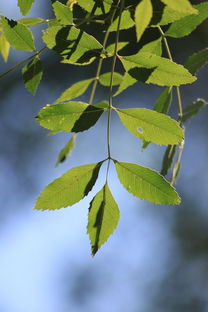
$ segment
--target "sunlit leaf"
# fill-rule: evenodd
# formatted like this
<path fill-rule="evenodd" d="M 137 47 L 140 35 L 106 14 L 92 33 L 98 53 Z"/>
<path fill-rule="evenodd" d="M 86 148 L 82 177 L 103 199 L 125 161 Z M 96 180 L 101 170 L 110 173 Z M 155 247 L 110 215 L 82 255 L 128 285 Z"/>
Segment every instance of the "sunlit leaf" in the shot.
<path fill-rule="evenodd" d="M 108 57 L 111 56 L 113 56 L 115 48 L 115 43 L 111 44 L 106 48 L 106 50 Z M 128 42 L 124 42 L 120 41 L 122 42 L 118 42 L 117 47 L 117 52 L 121 50 L 130 43 Z"/>
<path fill-rule="evenodd" d="M 10 46 L 10 45 L 5 36 L 2 32 L 0 35 L 0 52 L 3 58 L 4 62 L 7 62 L 9 54 Z"/>
<path fill-rule="evenodd" d="M 113 0 L 104 0 L 100 1 L 88 0 L 79 0 L 77 1 L 79 5 L 80 6 L 84 9 L 92 14 L 97 15 L 105 14 L 108 13 L 110 9 L 113 2 Z"/>
<path fill-rule="evenodd" d="M 193 31 L 195 30 L 197 26 L 201 24 L 208 16 L 208 2 L 204 2 L 194 6 L 198 11 L 200 13 L 197 15 L 190 15 L 183 18 L 171 24 L 171 25 L 166 32 L 165 35 L 168 36 L 172 37 L 177 38 L 183 37 L 188 35 Z"/>
<path fill-rule="evenodd" d="M 36 202 L 35 209 L 44 210 L 53 210 L 62 208 L 73 205 L 78 202 L 88 194 L 91 190 L 95 183 L 97 179 L 101 164 L 100 162 L 95 164 L 90 164 L 77 167 L 71 169 L 48 185 L 42 192 Z"/>
<path fill-rule="evenodd" d="M 137 6 L 135 12 L 135 20 L 136 28 L 137 40 L 139 41 L 142 36 L 144 32 L 148 26 L 151 20 L 153 12 L 152 11 L 152 7 L 151 0 L 142 0 Z"/>
<path fill-rule="evenodd" d="M 17 20 L 17 22 L 22 24 L 28 27 L 36 26 L 42 24 L 47 23 L 46 19 L 45 21 L 44 19 L 31 17 L 32 18 L 24 18 Z"/>
<path fill-rule="evenodd" d="M 95 195 L 95 196 L 91 202 L 90 205 L 88 217 L 88 222 L 87 231 L 89 235 L 92 247 L 92 255 L 94 255 L 98 250 L 107 240 L 112 233 L 113 233 L 117 226 L 119 219 L 119 209 L 113 197 L 107 184 Z"/>
<path fill-rule="evenodd" d="M 170 7 L 165 5 L 161 3 L 159 7 L 154 8 L 154 15 L 152 21 L 152 25 L 150 26 L 156 26 L 158 25 L 163 26 L 181 19 L 182 18 L 190 14 L 191 13 L 183 12 L 171 9 Z M 153 5 L 154 7 L 154 2 Z"/>
<path fill-rule="evenodd" d="M 68 25 L 73 23 L 73 17 L 71 9 L 67 6 L 58 1 L 57 1 L 53 3 L 53 9 L 56 17 L 59 22 L 63 25 Z"/>
<path fill-rule="evenodd" d="M 202 67 L 208 63 L 208 48 L 206 48 L 198 52 L 193 54 L 194 55 L 189 56 L 184 65 L 192 74 L 194 74 Z"/>
<path fill-rule="evenodd" d="M 22 24 L 12 20 L 8 20 L 8 19 L 2 16 L 1 18 L 2 22 L 2 25 L 4 32 L 6 38 L 10 44 L 15 50 L 28 51 L 35 51 L 34 42 L 33 36 L 31 32 L 27 27 Z"/>
<path fill-rule="evenodd" d="M 72 137 L 60 152 L 58 158 L 57 163 L 56 161 L 56 166 L 57 166 L 61 163 L 65 161 L 66 159 L 71 153 L 75 145 L 75 141 L 76 135 L 75 133 Z"/>
<path fill-rule="evenodd" d="M 99 107 L 92 106 L 82 102 L 76 102 L 70 101 L 72 102 L 67 102 L 62 104 L 50 105 L 46 105 L 39 113 L 36 119 L 40 124 L 41 126 L 54 131 L 80 132 L 86 130 L 95 125 L 95 124 L 103 113 L 104 109 Z"/>
<path fill-rule="evenodd" d="M 171 0 L 161 0 L 162 2 L 172 9 L 177 11 L 187 13 L 194 14 L 198 14 L 198 12 L 196 8 L 194 8 L 188 0 L 179 0 L 175 1 Z"/>
<path fill-rule="evenodd" d="M 120 162 L 115 162 L 117 172 L 119 179 L 122 184 L 127 190 L 129 192 L 143 200 L 147 200 L 156 204 L 180 204 L 180 198 L 175 190 L 160 174 L 155 171 L 145 167 L 135 164 Z"/>
<path fill-rule="evenodd" d="M 159 39 L 152 41 L 143 46 L 139 51 L 139 53 L 146 53 L 146 52 L 154 54 L 160 56 L 162 55 L 162 38 L 160 37 Z"/>
<path fill-rule="evenodd" d="M 99 81 L 103 86 L 110 86 L 111 73 L 109 72 L 107 73 L 105 73 L 101 75 L 100 74 Z M 112 84 L 113 86 L 118 85 L 121 83 L 122 79 L 122 75 L 118 74 L 120 73 L 114 72 L 113 75 L 113 79 Z"/>
<path fill-rule="evenodd" d="M 93 80 L 94 79 L 86 79 L 88 80 L 83 80 L 76 83 L 75 83 L 65 90 L 60 96 L 54 103 L 56 103 L 56 104 L 64 101 L 68 101 L 81 95 L 86 91 Z"/>
<path fill-rule="evenodd" d="M 134 20 L 132 19 L 129 11 L 127 10 L 123 11 L 123 12 L 121 16 L 120 26 L 120 30 L 123 30 L 128 29 L 134 26 L 135 24 Z M 118 24 L 119 18 L 117 17 L 110 26 L 108 30 L 108 31 L 113 32 L 113 31 L 117 31 Z"/>
<path fill-rule="evenodd" d="M 120 119 L 123 124 L 131 133 L 140 138 L 146 141 L 155 143 L 160 145 L 176 144 L 182 141 L 184 135 L 182 130 L 176 121 L 165 115 L 152 110 L 141 108 L 131 108 L 129 109 L 116 109 Z"/>
<path fill-rule="evenodd" d="M 18 0 L 18 5 L 22 14 L 24 15 L 28 15 L 27 14 L 30 10 L 32 6 L 32 5 L 34 2 L 34 0 Z"/>
<path fill-rule="evenodd" d="M 43 72 L 42 64 L 39 58 L 37 57 L 34 58 L 34 59 L 25 66 L 23 67 L 22 72 L 24 84 L 27 90 L 33 94 L 34 96 L 36 92 L 39 84 L 42 78 Z"/>

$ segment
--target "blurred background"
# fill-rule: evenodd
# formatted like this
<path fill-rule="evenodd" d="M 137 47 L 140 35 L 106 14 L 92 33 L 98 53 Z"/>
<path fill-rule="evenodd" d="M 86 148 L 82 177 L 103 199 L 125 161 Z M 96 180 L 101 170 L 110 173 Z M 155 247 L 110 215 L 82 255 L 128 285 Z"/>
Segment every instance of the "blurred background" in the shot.
<path fill-rule="evenodd" d="M 59 152 L 71 137 L 65 133 L 48 136 L 48 131 L 40 127 L 34 118 L 40 109 L 48 103 L 52 103 L 65 89 L 74 82 L 95 76 L 96 66 L 76 68 L 72 66 L 60 64 L 59 59 L 51 50 L 41 56 L 44 66 L 44 76 L 35 98 L 24 89 L 20 69 L 13 72 L 0 81 L 1 102 L 0 109 L 1 118 L 0 129 L 1 146 L 0 161 L 1 172 L 0 177 L 0 312 L 64 312 L 68 311 L 113 312 L 208 312 L 208 206 L 207 202 L 208 178 L 207 162 L 208 148 L 207 138 L 208 128 L 208 111 L 206 107 L 186 125 L 186 139 L 181 168 L 176 187 L 182 198 L 182 204 L 178 206 L 157 206 L 140 200 L 129 194 L 118 182 L 113 166 L 111 164 L 110 187 L 121 211 L 120 221 L 117 229 L 93 259 L 90 254 L 90 246 L 86 231 L 88 207 L 93 195 L 103 186 L 105 175 L 104 166 L 95 187 L 89 196 L 74 206 L 56 211 L 33 211 L 35 201 L 42 189 L 55 178 L 75 166 L 99 161 L 106 157 L 106 116 L 102 116 L 98 124 L 90 130 L 78 135 L 76 147 L 67 161 L 55 168 Z M 122 161 L 132 162 L 160 170 L 164 148 L 152 144 L 145 151 L 141 150 L 142 142 L 130 134 L 119 122 L 117 116 L 112 115 L 112 156 Z M 156 100 L 163 89 L 160 87 L 138 83 L 115 98 L 114 106 L 123 107 L 142 107 L 153 108 Z M 208 30 L 208 23 L 204 22 L 190 37 L 169 40 L 174 59 L 177 63 L 183 63 L 189 55 L 207 46 Z M 208 75 L 206 66 L 198 74 L 198 80 L 194 85 L 181 87 L 184 107 L 200 97 L 208 100 L 207 87 Z M 29 16 L 53 18 L 50 1 L 42 1 L 36 0 Z M 10 18 L 16 19 L 21 18 L 16 0 L 3 0 L 0 4 L 0 13 Z M 0 60 L 2 73 L 29 55 L 29 54 L 12 50 L 7 64 Z M 39 26 L 33 29 L 36 40 L 36 47 L 41 48 L 41 31 L 46 26 Z M 103 87 L 99 87 L 96 96 L 96 101 L 107 99 L 108 91 Z M 143 43 L 159 36 L 155 31 L 142 39 Z M 171 113 L 176 119 L 176 102 L 175 97 Z M 88 102 L 90 90 L 79 99 Z M 109 70 L 108 62 L 103 68 L 103 73 Z M 121 34 L 125 38 L 129 35 Z M 197 3 L 204 1 L 191 1 Z"/>

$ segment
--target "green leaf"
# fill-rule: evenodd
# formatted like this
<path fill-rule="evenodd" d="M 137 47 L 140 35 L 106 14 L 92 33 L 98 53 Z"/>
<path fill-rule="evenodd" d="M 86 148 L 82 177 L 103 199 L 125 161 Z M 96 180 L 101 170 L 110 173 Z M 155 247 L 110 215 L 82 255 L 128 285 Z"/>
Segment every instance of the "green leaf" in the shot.
<path fill-rule="evenodd" d="M 65 161 L 66 159 L 71 153 L 75 145 L 75 141 L 76 135 L 75 133 L 72 137 L 60 152 L 58 158 L 57 163 L 56 161 L 56 166 L 57 166 L 61 163 Z"/>
<path fill-rule="evenodd" d="M 54 103 L 56 104 L 64 101 L 68 101 L 81 95 L 86 91 L 93 80 L 94 79 L 86 79 L 88 80 L 83 80 L 76 83 L 75 83 L 65 90 L 60 96 Z"/>
<path fill-rule="evenodd" d="M 56 17 L 59 22 L 63 25 L 68 25 L 73 23 L 73 15 L 71 9 L 67 6 L 58 1 L 57 1 L 53 3 L 53 9 Z"/>
<path fill-rule="evenodd" d="M 43 73 L 42 64 L 39 58 L 37 57 L 34 58 L 34 59 L 25 66 L 23 67 L 22 72 L 25 88 L 34 95 L 35 95 L 36 92 L 39 84 L 42 78 Z"/>
<path fill-rule="evenodd" d="M 63 208 L 75 204 L 88 195 L 95 183 L 97 179 L 100 168 L 102 163 L 91 164 L 85 165 L 73 168 L 65 173 L 60 177 L 56 179 L 45 188 L 40 195 L 36 202 L 35 209 L 42 210 L 53 210 Z"/>
<path fill-rule="evenodd" d="M 196 77 L 192 76 L 187 69 L 186 69 L 181 65 L 175 63 L 166 58 L 161 57 L 150 53 L 144 53 L 138 52 L 137 54 L 129 56 L 124 56 L 120 57 L 125 69 L 128 73 L 135 81 L 139 80 L 147 83 L 151 83 L 163 86 L 178 86 L 182 84 L 193 83 L 196 79 Z M 147 71 L 145 76 L 144 74 L 143 68 L 149 69 L 151 70 Z"/>
<path fill-rule="evenodd" d="M 123 11 L 123 12 L 121 16 L 120 26 L 120 30 L 125 30 L 130 28 L 134 26 L 135 24 L 134 20 L 132 19 L 129 11 L 127 10 Z M 113 22 L 108 29 L 109 32 L 112 32 L 117 31 L 118 24 L 119 18 L 118 16 Z"/>
<path fill-rule="evenodd" d="M 40 124 L 42 126 L 53 131 L 79 132 L 87 130 L 95 124 L 98 120 L 104 111 L 104 109 L 99 107 L 92 106 L 82 102 L 65 102 L 67 103 L 52 105 L 46 105 L 39 113 L 36 119 Z"/>
<path fill-rule="evenodd" d="M 177 11 L 192 14 L 198 14 L 198 13 L 197 9 L 194 8 L 188 0 L 179 0 L 175 1 L 171 0 L 161 0 L 163 3 L 172 9 Z"/>
<path fill-rule="evenodd" d="M 5 36 L 4 33 L 1 33 L 0 36 L 0 52 L 3 58 L 4 62 L 7 62 L 9 54 L 10 46 L 10 45 Z"/>
<path fill-rule="evenodd" d="M 113 197 L 107 184 L 95 195 L 95 196 L 91 202 L 90 205 L 88 217 L 88 222 L 87 231 L 89 235 L 92 247 L 92 255 L 94 256 L 98 250 L 107 240 L 112 233 L 113 233 L 117 226 L 119 219 L 119 209 Z"/>
<path fill-rule="evenodd" d="M 165 35 L 168 36 L 172 37 L 177 38 L 183 37 L 188 35 L 193 31 L 195 30 L 197 26 L 201 24 L 208 16 L 208 2 L 206 2 L 193 6 L 198 10 L 199 14 L 197 15 L 190 15 L 183 18 L 171 24 L 171 25 L 166 32 Z"/>
<path fill-rule="evenodd" d="M 188 58 L 185 63 L 184 66 L 185 67 L 193 74 L 194 74 L 202 67 L 208 63 L 208 48 L 206 48 L 202 50 L 196 53 L 195 53 Z"/>
<path fill-rule="evenodd" d="M 159 39 L 152 41 L 143 46 L 139 51 L 139 53 L 146 53 L 146 52 L 154 54 L 160 56 L 162 55 L 162 38 L 160 37 Z"/>
<path fill-rule="evenodd" d="M 26 51 L 35 51 L 34 41 L 33 36 L 30 30 L 25 26 L 24 25 L 12 20 L 8 20 L 8 19 L 2 16 L 1 17 L 2 21 L 2 25 L 4 32 L 6 38 L 10 44 L 15 50 Z"/>
<path fill-rule="evenodd" d="M 32 18 L 24 18 L 17 20 L 17 22 L 22 24 L 28 27 L 30 27 L 46 23 L 48 22 L 45 20 L 44 19 L 31 17 Z"/>
<path fill-rule="evenodd" d="M 155 171 L 145 167 L 135 164 L 120 162 L 115 161 L 116 168 L 119 179 L 122 184 L 127 190 L 129 192 L 143 200 L 147 200 L 156 204 L 180 204 L 180 198 L 175 190 L 160 174 Z"/>
<path fill-rule="evenodd" d="M 184 135 L 183 131 L 179 126 L 179 125 L 176 121 L 165 115 L 152 110 L 141 108 L 131 108 L 129 109 L 116 109 L 120 119 L 123 124 L 131 133 L 140 138 L 146 141 L 151 142 L 158 144 L 165 145 L 172 144 L 176 144 L 182 141 Z"/>
<path fill-rule="evenodd" d="M 151 1 L 149 0 L 142 0 L 137 6 L 135 12 L 135 21 L 136 27 L 137 41 L 139 41 L 142 36 L 144 32 L 148 26 L 151 20 L 153 12 L 152 7 Z"/>
<path fill-rule="evenodd" d="M 27 15 L 27 14 L 30 10 L 32 6 L 32 5 L 34 2 L 34 0 L 18 0 L 18 5 L 22 14 L 23 15 Z"/>
<path fill-rule="evenodd" d="M 184 12 L 182 12 L 176 11 L 167 6 L 165 6 L 162 12 L 158 12 L 158 13 L 159 20 L 156 19 L 156 22 L 153 21 L 153 25 L 150 26 L 155 26 L 159 25 L 161 26 L 166 25 L 170 23 L 172 23 L 183 18 L 184 17 L 191 14 L 190 13 Z M 155 13 L 156 15 L 157 13 L 157 12 Z"/>
<path fill-rule="evenodd" d="M 88 12 L 95 15 L 99 15 L 108 13 L 110 9 L 112 4 L 112 0 L 104 0 L 100 1 L 88 0 L 79 0 L 77 1 L 79 5 L 80 6 Z"/>
<path fill-rule="evenodd" d="M 115 43 L 114 43 L 112 44 L 111 44 L 107 47 L 105 51 L 107 52 L 108 57 L 113 56 L 115 48 Z M 123 49 L 123 48 L 129 44 L 129 42 L 118 42 L 117 47 L 117 52 Z"/>
<path fill-rule="evenodd" d="M 167 114 L 168 114 L 170 106 L 172 99 L 172 87 L 168 87 L 164 89 L 164 90 L 160 95 L 156 101 L 156 104 L 154 108 L 155 111 L 160 113 Z M 142 148 L 145 149 L 149 144 L 149 142 L 145 141 L 143 141 L 143 145 Z"/>
<path fill-rule="evenodd" d="M 187 106 L 183 111 L 182 122 L 184 122 L 188 120 L 195 115 L 198 114 L 201 109 L 208 104 L 205 100 L 201 99 L 198 99 L 197 101 Z"/>
<path fill-rule="evenodd" d="M 92 36 L 83 31 L 72 26 L 60 27 L 62 26 L 52 26 L 45 30 L 43 36 L 43 40 L 46 44 L 49 49 L 53 49 L 63 57 L 62 63 L 77 64 L 82 65 L 86 65 L 92 62 L 97 57 L 99 57 L 102 50 L 102 45 Z"/>
<path fill-rule="evenodd" d="M 105 73 L 101 75 L 100 74 L 99 81 L 102 85 L 107 87 L 111 85 L 110 84 L 111 72 L 107 72 L 109 73 Z M 113 75 L 113 80 L 112 84 L 113 86 L 118 85 L 121 83 L 122 79 L 122 75 L 118 74 L 120 73 L 114 72 Z"/>
<path fill-rule="evenodd" d="M 169 145 L 166 149 L 163 159 L 161 171 L 161 173 L 163 176 L 167 175 L 168 172 L 172 165 L 173 159 L 175 155 L 176 151 L 176 145 Z"/>

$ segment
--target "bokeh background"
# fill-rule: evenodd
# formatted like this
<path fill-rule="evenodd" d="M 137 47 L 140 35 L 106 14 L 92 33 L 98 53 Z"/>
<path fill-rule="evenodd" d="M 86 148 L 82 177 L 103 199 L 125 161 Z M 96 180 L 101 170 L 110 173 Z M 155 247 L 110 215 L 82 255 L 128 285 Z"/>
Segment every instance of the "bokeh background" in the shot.
<path fill-rule="evenodd" d="M 102 160 L 106 155 L 106 115 L 102 117 L 96 126 L 78 136 L 76 147 L 67 161 L 56 168 L 55 164 L 60 150 L 71 136 L 65 133 L 48 136 L 48 132 L 37 124 L 34 118 L 42 106 L 54 101 L 61 93 L 74 82 L 94 76 L 96 67 L 82 68 L 59 64 L 59 59 L 51 50 L 41 56 L 44 66 L 44 77 L 35 97 L 28 93 L 23 86 L 20 70 L 13 72 L 0 81 L 1 116 L 0 131 L 1 144 L 0 163 L 0 282 L 0 312 L 64 312 L 68 311 L 103 312 L 208 312 L 208 206 L 207 202 L 208 180 L 207 160 L 208 150 L 207 136 L 208 130 L 208 111 L 206 107 L 186 125 L 186 140 L 180 173 L 177 183 L 177 189 L 182 198 L 182 204 L 178 206 L 157 206 L 140 200 L 130 195 L 118 182 L 113 166 L 111 165 L 110 186 L 121 211 L 121 217 L 117 230 L 93 259 L 90 254 L 90 245 L 86 233 L 87 215 L 89 203 L 93 196 L 103 185 L 105 174 L 105 167 L 101 170 L 101 174 L 95 187 L 88 197 L 74 206 L 56 211 L 44 212 L 33 210 L 35 200 L 42 189 L 54 179 L 72 167 Z M 151 144 L 146 151 L 141 151 L 141 141 L 131 135 L 119 122 L 117 116 L 112 116 L 112 155 L 122 161 L 133 162 L 159 170 L 164 148 Z M 114 104 L 120 107 L 145 107 L 152 108 L 163 88 L 138 83 L 116 98 Z M 183 63 L 189 55 L 207 46 L 208 30 L 208 23 L 204 22 L 190 37 L 169 40 L 174 58 L 178 63 Z M 183 105 L 186 106 L 200 97 L 208 99 L 207 88 L 208 74 L 206 66 L 198 74 L 198 80 L 194 85 L 182 87 Z M 36 1 L 29 15 L 44 18 L 52 18 L 50 1 Z M 17 19 L 21 17 L 15 0 L 2 0 L 0 4 L 0 13 L 10 18 Z M 0 60 L 2 73 L 26 57 L 27 53 L 12 51 L 7 64 Z M 39 26 L 34 29 L 37 47 L 41 48 L 41 31 L 44 26 Z M 107 89 L 100 87 L 96 95 L 96 101 L 107 99 Z M 176 117 L 176 100 L 174 100 L 171 116 Z M 143 43 L 151 38 L 157 38 L 158 34 L 152 33 L 149 38 L 143 37 Z M 89 91 L 79 99 L 87 102 L 89 98 Z M 109 63 L 103 67 L 103 73 L 109 69 Z"/>

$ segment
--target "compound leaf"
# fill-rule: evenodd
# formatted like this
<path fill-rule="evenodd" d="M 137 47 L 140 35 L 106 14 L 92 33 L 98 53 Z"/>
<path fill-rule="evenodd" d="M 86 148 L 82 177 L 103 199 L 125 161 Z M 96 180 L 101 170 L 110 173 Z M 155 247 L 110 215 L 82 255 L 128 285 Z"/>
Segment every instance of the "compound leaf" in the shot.
<path fill-rule="evenodd" d="M 113 233 L 117 226 L 119 219 L 119 209 L 113 197 L 107 184 L 95 195 L 95 196 L 91 202 L 90 205 L 88 217 L 88 221 L 87 232 L 88 232 L 92 247 L 92 255 L 94 256 L 98 250 L 107 240 L 112 233 Z"/>
<path fill-rule="evenodd" d="M 208 2 L 204 2 L 194 6 L 197 9 L 199 13 L 198 15 L 190 15 L 183 18 L 171 24 L 171 25 L 166 32 L 165 35 L 168 36 L 172 37 L 177 38 L 183 37 L 188 35 L 193 31 L 195 30 L 197 26 L 201 24 L 208 16 Z M 173 1 L 171 2 L 175 2 L 177 1 Z"/>
<path fill-rule="evenodd" d="M 180 204 L 180 198 L 174 188 L 157 172 L 148 168 L 135 164 L 120 162 L 115 161 L 116 170 L 120 181 L 127 190 L 129 192 L 143 200 L 147 200 L 156 204 Z"/>
<path fill-rule="evenodd" d="M 182 129 L 176 121 L 165 115 L 152 110 L 141 108 L 131 108 L 129 109 L 116 109 L 120 119 L 123 124 L 131 133 L 140 138 L 146 141 L 155 143 L 160 145 L 177 144 L 182 141 L 184 134 Z"/>
<path fill-rule="evenodd" d="M 34 2 L 34 0 L 18 0 L 18 5 L 22 14 L 23 15 L 27 15 L 27 14 L 30 10 Z"/>
<path fill-rule="evenodd" d="M 76 83 L 75 83 L 65 90 L 60 96 L 54 103 L 56 104 L 64 101 L 68 101 L 79 96 L 80 96 L 86 91 L 93 80 L 94 79 L 86 79 L 88 80 L 83 80 Z"/>
<path fill-rule="evenodd" d="M 152 5 L 150 0 L 142 0 L 137 6 L 135 12 L 135 21 L 136 27 L 137 41 L 139 41 L 142 36 L 144 32 L 148 26 L 151 20 L 153 12 Z"/>
<path fill-rule="evenodd" d="M 23 67 L 22 72 L 23 79 L 26 89 L 34 95 L 35 95 L 36 92 L 39 84 L 42 78 L 43 72 L 42 64 L 39 58 L 37 57 L 34 58 L 34 59 L 25 66 Z"/>
<path fill-rule="evenodd" d="M 61 104 L 51 105 L 47 105 L 41 110 L 36 118 L 40 125 L 46 128 L 56 132 L 60 131 L 75 132 L 79 132 L 84 131 L 88 129 L 93 126 L 98 120 L 104 111 L 104 108 L 100 107 L 93 106 L 82 102 L 76 102 L 72 101 Z"/>
<path fill-rule="evenodd" d="M 35 51 L 34 40 L 33 36 L 31 32 L 27 27 L 22 24 L 12 20 L 8 20 L 8 19 L 2 16 L 1 18 L 2 22 L 2 25 L 4 32 L 6 38 L 10 44 L 15 50 L 26 51 Z"/>
<path fill-rule="evenodd" d="M 71 169 L 48 185 L 42 192 L 36 202 L 35 209 L 42 210 L 52 210 L 59 209 L 65 207 L 70 206 L 78 202 L 88 194 L 91 190 L 95 183 L 97 179 L 101 164 L 100 162 L 95 164 L 90 164 L 77 167 Z"/>
<path fill-rule="evenodd" d="M 58 158 L 57 163 L 56 161 L 56 166 L 61 163 L 65 161 L 68 156 L 69 156 L 73 149 L 75 145 L 75 141 L 76 135 L 75 133 L 72 137 L 60 152 Z"/>

